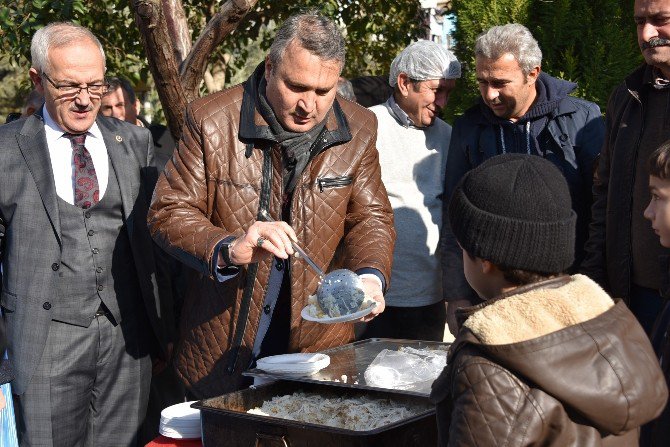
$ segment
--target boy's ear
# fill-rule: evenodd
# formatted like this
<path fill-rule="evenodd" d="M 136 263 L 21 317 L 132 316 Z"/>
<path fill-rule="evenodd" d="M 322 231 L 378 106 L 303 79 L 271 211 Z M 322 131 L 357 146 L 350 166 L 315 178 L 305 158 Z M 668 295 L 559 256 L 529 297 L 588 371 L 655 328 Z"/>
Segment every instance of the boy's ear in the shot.
<path fill-rule="evenodd" d="M 492 262 L 484 259 L 482 259 L 481 262 L 481 268 L 483 273 L 485 274 L 489 274 L 493 272 L 496 267 Z"/>

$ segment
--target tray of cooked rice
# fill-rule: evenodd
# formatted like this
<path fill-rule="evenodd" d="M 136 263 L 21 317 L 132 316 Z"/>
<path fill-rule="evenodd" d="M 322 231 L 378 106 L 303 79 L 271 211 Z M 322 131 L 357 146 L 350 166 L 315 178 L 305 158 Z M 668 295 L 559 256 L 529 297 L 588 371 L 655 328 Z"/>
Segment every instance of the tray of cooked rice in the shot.
<path fill-rule="evenodd" d="M 201 411 L 202 434 L 204 447 L 228 446 L 310 446 L 327 447 L 405 445 L 436 445 L 437 439 L 434 408 L 426 397 L 354 388 L 344 389 L 323 384 L 293 381 L 279 381 L 246 389 L 221 396 L 196 402 L 193 406 Z"/>

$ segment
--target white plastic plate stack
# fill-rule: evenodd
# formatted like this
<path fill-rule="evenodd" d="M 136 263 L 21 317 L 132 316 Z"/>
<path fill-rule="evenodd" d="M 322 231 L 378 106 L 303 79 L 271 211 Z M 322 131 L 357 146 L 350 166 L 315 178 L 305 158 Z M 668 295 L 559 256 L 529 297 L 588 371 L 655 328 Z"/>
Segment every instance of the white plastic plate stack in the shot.
<path fill-rule="evenodd" d="M 159 429 L 159 433 L 164 436 L 171 438 L 184 439 L 196 439 L 201 438 L 200 410 L 190 407 L 193 402 L 185 402 L 173 405 L 162 410 Z"/>
<path fill-rule="evenodd" d="M 313 374 L 326 367 L 330 364 L 330 357 L 324 354 L 316 353 L 296 353 L 292 354 L 287 354 L 265 357 L 257 360 L 257 368 L 269 373 L 290 374 L 309 375 Z"/>

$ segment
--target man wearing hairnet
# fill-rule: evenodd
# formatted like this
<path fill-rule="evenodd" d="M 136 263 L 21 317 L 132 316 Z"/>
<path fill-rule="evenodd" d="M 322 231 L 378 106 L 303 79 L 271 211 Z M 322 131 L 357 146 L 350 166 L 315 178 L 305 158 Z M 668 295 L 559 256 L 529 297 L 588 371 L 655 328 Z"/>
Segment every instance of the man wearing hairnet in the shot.
<path fill-rule="evenodd" d="M 452 53 L 441 45 L 430 41 L 422 40 L 409 45 L 392 61 L 389 80 L 393 93 L 384 104 L 371 107 L 378 120 L 377 146 L 382 170 L 382 178 L 394 211 L 395 226 L 397 235 L 390 287 L 386 295 L 386 310 L 365 327 L 362 338 L 381 337 L 443 341 L 446 314 L 441 286 L 439 261 L 435 254 L 439 239 L 446 158 L 451 136 L 451 126 L 439 118 L 461 73 L 460 63 Z"/>

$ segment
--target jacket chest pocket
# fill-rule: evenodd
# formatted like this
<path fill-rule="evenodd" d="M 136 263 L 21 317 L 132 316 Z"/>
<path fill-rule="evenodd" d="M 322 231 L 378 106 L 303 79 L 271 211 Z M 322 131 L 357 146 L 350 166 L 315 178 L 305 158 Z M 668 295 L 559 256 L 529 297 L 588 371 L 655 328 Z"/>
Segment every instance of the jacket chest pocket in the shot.
<path fill-rule="evenodd" d="M 317 184 L 320 191 L 323 193 L 325 189 L 336 188 L 340 188 L 345 187 L 349 185 L 353 182 L 353 177 L 349 176 L 339 176 L 335 177 L 325 177 L 317 178 Z"/>

